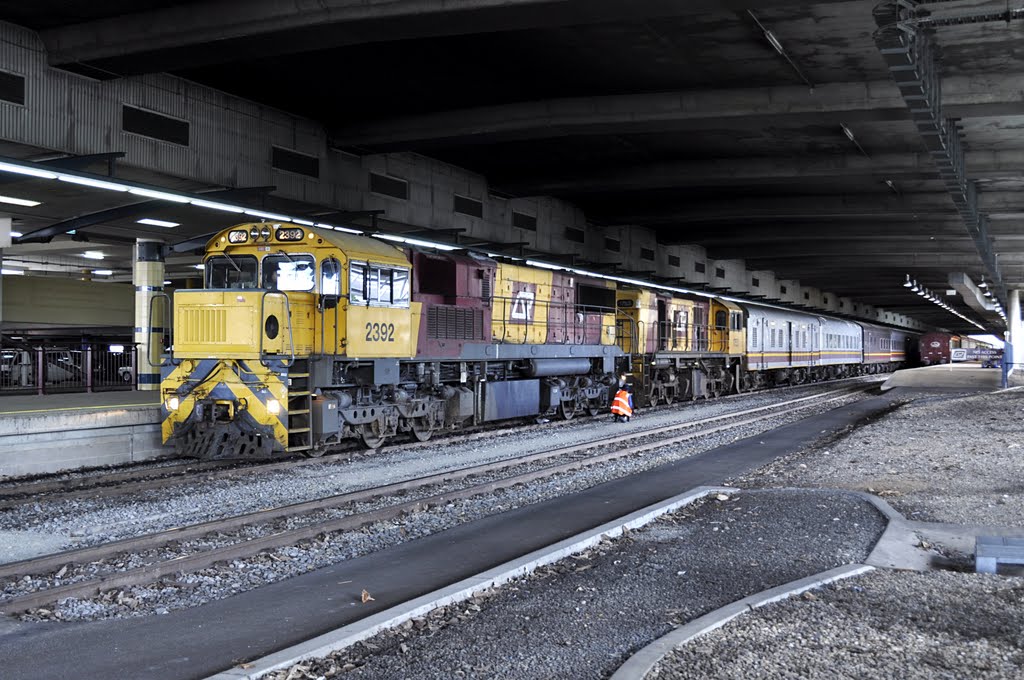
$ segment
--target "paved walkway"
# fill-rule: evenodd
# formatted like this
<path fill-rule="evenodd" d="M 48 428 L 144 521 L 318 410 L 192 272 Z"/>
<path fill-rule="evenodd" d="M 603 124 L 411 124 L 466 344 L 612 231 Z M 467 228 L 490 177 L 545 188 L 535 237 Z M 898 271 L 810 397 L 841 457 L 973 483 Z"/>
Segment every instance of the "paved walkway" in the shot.
<path fill-rule="evenodd" d="M 117 391 L 86 393 L 70 393 L 46 395 L 0 395 L 0 414 L 28 413 L 49 411 L 116 408 L 131 406 L 159 406 L 159 391 L 126 391 Z"/>
<path fill-rule="evenodd" d="M 898 387 L 906 387 L 924 389 L 934 388 L 939 389 L 952 389 L 986 391 L 995 390 L 1001 388 L 1002 370 L 994 368 L 981 368 L 979 363 L 956 363 L 901 370 L 896 372 L 886 380 L 881 389 L 886 390 Z"/>

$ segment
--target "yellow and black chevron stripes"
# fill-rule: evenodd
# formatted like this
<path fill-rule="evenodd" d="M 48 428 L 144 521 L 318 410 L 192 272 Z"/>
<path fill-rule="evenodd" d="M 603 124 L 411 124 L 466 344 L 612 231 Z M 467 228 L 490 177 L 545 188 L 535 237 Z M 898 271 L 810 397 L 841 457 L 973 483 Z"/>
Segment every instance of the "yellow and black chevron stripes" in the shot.
<path fill-rule="evenodd" d="M 288 393 L 286 371 L 264 367 L 255 361 L 205 359 L 201 360 L 185 360 L 169 371 L 161 384 L 163 407 L 162 436 L 164 444 L 168 442 L 178 425 L 186 423 L 193 415 L 197 401 L 208 400 L 236 403 L 236 416 L 244 409 L 256 423 L 273 427 L 275 439 L 285 449 L 288 444 L 287 413 Z M 267 406 L 270 400 L 277 400 L 279 413 L 273 415 Z M 178 397 L 178 409 L 169 410 L 168 405 L 172 397 Z"/>

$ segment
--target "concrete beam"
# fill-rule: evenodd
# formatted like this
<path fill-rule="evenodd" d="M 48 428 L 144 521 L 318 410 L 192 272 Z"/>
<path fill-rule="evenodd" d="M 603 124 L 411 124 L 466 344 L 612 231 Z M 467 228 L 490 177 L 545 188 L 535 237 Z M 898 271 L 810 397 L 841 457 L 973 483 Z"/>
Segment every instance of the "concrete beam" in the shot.
<path fill-rule="evenodd" d="M 765 125 L 798 126 L 813 123 L 821 125 L 823 115 L 835 124 L 885 120 L 910 120 L 910 113 L 893 80 L 822 84 L 811 90 L 801 85 L 728 90 L 688 91 L 553 99 L 401 117 L 339 128 L 331 133 L 332 144 L 338 147 L 406 147 L 457 140 L 460 144 L 563 137 L 561 136 L 732 128 L 749 125 L 762 129 Z M 963 118 L 1019 114 L 1024 100 L 1024 74 L 1006 74 L 1003 78 L 955 76 L 943 80 L 943 105 L 947 116 Z"/>
<path fill-rule="evenodd" d="M 716 186 L 745 186 L 791 184 L 794 179 L 815 182 L 848 178 L 873 177 L 879 180 L 930 179 L 938 177 L 938 170 L 931 156 L 925 153 L 894 153 L 870 157 L 859 155 L 835 155 L 826 157 L 793 159 L 769 158 L 722 159 L 652 163 L 647 165 L 590 172 L 567 171 L 559 175 L 541 175 L 491 178 L 492 185 L 514 195 L 556 195 L 564 193 L 602 193 L 612 191 L 636 191 L 662 188 Z M 973 179 L 1024 179 L 1024 151 L 996 151 L 972 152 L 966 153 L 966 165 Z"/>
<path fill-rule="evenodd" d="M 954 205 L 946 192 L 899 194 L 853 194 L 837 196 L 808 195 L 797 197 L 724 198 L 696 203 L 692 201 L 667 204 L 635 202 L 636 206 L 625 209 L 590 207 L 586 211 L 593 219 L 610 224 L 634 224 L 647 225 L 664 224 L 681 225 L 706 222 L 748 222 L 753 220 L 866 219 L 912 220 L 941 219 L 956 215 Z M 1024 192 L 998 191 L 979 194 L 979 208 L 983 212 L 1004 217 L 1024 218 Z M 679 229 L 679 237 L 685 240 L 685 229 Z"/>
<path fill-rule="evenodd" d="M 710 0 L 636 0 L 626 3 L 616 0 L 319 0 L 315 2 L 281 2 L 277 0 L 222 0 L 211 2 L 193 3 L 51 29 L 41 32 L 52 66 L 119 59 L 127 74 L 134 72 L 128 56 L 176 51 L 175 63 L 179 68 L 189 63 L 189 55 L 217 53 L 217 61 L 236 59 L 240 53 L 266 56 L 385 41 L 625 21 L 639 21 L 649 17 L 690 15 L 711 11 L 741 10 L 802 4 L 797 0 L 729 0 L 721 3 Z M 817 0 L 818 5 L 842 0 Z"/>

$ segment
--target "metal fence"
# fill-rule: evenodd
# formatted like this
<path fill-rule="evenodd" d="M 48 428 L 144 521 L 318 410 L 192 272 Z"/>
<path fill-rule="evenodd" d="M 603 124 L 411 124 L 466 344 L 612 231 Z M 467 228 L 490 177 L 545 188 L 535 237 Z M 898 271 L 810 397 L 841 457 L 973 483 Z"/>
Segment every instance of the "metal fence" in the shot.
<path fill-rule="evenodd" d="M 133 344 L 115 345 L 107 343 L 77 343 L 73 345 L 49 345 L 42 347 L 0 347 L 0 393 L 26 393 L 85 392 L 135 389 L 137 381 L 137 349 Z"/>

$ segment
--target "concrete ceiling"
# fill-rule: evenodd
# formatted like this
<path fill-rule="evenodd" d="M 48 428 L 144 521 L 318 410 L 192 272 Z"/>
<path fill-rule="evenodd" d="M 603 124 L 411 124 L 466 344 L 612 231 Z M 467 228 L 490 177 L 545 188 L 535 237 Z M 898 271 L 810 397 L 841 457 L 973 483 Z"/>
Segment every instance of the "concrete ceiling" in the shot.
<path fill-rule="evenodd" d="M 977 330 L 901 287 L 907 274 L 937 292 L 949 288 L 949 274 L 965 271 L 976 282 L 989 272 L 879 48 L 873 1 L 535 0 L 430 0 L 395 2 L 328 0 L 310 5 L 262 0 L 199 2 L 38 0 L 0 3 L 0 18 L 40 30 L 51 64 L 104 79 L 164 70 L 320 121 L 331 130 L 334 146 L 359 153 L 417 151 L 485 174 L 494 191 L 516 196 L 548 194 L 575 202 L 596 225 L 635 225 L 653 228 L 664 243 L 699 243 L 714 259 L 744 258 L 749 270 L 761 270 L 943 327 Z M 988 217 L 988 236 L 1006 287 L 1024 288 L 1024 22 L 1017 13 L 1005 20 L 961 23 L 928 31 L 937 51 L 945 115 L 959 120 L 965 151 L 965 175 L 978 191 L 977 210 Z M 965 0 L 919 3 L 939 17 L 1005 12 L 1022 2 Z"/>

